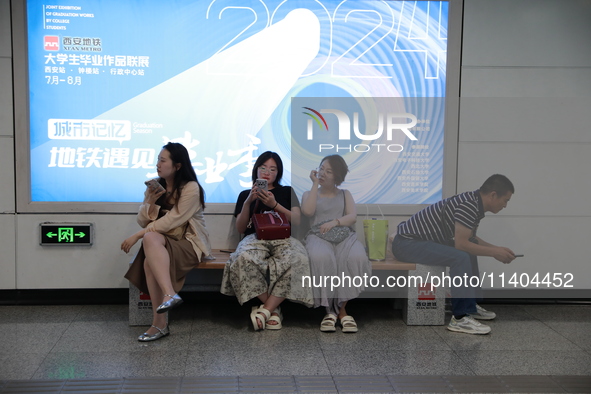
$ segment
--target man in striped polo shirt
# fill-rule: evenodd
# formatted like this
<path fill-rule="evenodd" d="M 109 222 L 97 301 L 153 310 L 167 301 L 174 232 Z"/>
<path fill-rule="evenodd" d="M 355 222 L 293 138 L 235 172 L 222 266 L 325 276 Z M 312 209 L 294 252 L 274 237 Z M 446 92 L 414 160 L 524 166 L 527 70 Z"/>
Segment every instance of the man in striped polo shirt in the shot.
<path fill-rule="evenodd" d="M 450 278 L 461 277 L 463 286 L 451 288 L 453 316 L 447 328 L 452 331 L 473 334 L 487 334 L 492 329 L 476 320 L 492 320 L 497 316 L 492 312 L 488 311 L 476 304 L 476 293 L 481 289 L 471 287 L 464 277 L 480 276 L 476 256 L 490 256 L 507 265 L 515 259 L 515 255 L 509 248 L 497 246 L 484 241 L 475 234 L 481 220 L 487 212 L 497 213 L 506 207 L 514 191 L 514 186 L 508 178 L 497 173 L 488 178 L 478 190 L 459 194 L 436 203 L 418 212 L 408 220 L 399 224 L 392 246 L 393 253 L 398 260 L 426 265 L 450 267 Z"/>

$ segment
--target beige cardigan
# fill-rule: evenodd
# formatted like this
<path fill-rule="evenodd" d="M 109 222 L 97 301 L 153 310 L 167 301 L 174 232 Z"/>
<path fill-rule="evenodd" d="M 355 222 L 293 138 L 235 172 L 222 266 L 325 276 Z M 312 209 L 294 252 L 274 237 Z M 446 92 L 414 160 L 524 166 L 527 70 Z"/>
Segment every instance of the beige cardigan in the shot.
<path fill-rule="evenodd" d="M 211 246 L 209 238 L 209 234 L 207 230 L 203 213 L 203 207 L 200 202 L 200 191 L 197 183 L 193 181 L 189 181 L 182 189 L 179 200 L 172 209 L 159 219 L 157 218 L 161 207 L 159 205 L 146 203 L 147 195 L 148 194 L 146 189 L 144 201 L 140 207 L 137 217 L 138 224 L 147 231 L 153 231 L 161 233 L 165 233 L 188 222 L 188 226 L 184 237 L 192 244 L 199 262 L 202 260 L 202 256 L 209 256 L 211 253 Z"/>

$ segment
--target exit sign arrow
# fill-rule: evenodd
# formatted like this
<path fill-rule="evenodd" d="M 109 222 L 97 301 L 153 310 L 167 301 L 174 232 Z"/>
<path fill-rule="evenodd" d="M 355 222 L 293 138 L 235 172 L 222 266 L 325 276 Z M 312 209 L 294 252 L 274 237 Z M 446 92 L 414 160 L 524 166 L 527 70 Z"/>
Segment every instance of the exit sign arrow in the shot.
<path fill-rule="evenodd" d="M 40 223 L 40 245 L 85 246 L 91 246 L 93 243 L 93 234 L 94 232 L 92 223 L 62 223 L 47 222 L 43 223 Z"/>

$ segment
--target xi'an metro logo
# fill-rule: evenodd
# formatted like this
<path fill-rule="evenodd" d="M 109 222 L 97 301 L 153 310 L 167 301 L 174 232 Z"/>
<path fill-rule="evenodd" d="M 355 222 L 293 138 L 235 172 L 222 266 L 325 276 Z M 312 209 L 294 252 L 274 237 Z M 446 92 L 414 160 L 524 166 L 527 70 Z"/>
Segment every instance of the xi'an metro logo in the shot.
<path fill-rule="evenodd" d="M 59 42 L 59 37 L 57 36 L 44 36 L 44 49 L 47 51 L 57 51 L 60 49 Z"/>
<path fill-rule="evenodd" d="M 359 112 L 353 112 L 353 132 L 356 137 L 363 141 L 375 141 L 382 137 L 385 130 L 388 141 L 392 141 L 392 138 L 395 131 L 401 131 L 411 140 L 415 141 L 418 139 L 409 130 L 417 124 L 417 119 L 415 115 L 408 113 L 388 113 L 386 114 L 378 113 L 378 121 L 377 130 L 372 134 L 363 134 L 359 129 Z M 335 109 L 322 109 L 318 111 L 309 107 L 303 107 L 307 112 L 302 112 L 311 118 L 307 122 L 307 140 L 314 140 L 314 121 L 321 130 L 329 131 L 328 124 L 325 118 L 322 114 L 332 114 L 336 116 L 338 121 L 338 141 L 351 141 L 351 121 L 348 115 L 343 111 Z M 341 151 L 356 152 L 367 152 L 373 149 L 379 152 L 384 150 L 395 153 L 400 152 L 405 148 L 399 144 L 393 144 L 375 143 L 373 144 L 358 144 L 354 145 L 338 144 L 319 144 L 319 152 L 327 151 L 333 150 L 337 152 Z M 405 123 L 400 121 L 409 121 Z"/>
<path fill-rule="evenodd" d="M 425 283 L 423 286 L 419 286 L 418 291 L 418 299 L 421 300 L 434 300 L 436 299 L 436 295 L 434 289 L 434 285 L 433 287 L 431 283 Z"/>

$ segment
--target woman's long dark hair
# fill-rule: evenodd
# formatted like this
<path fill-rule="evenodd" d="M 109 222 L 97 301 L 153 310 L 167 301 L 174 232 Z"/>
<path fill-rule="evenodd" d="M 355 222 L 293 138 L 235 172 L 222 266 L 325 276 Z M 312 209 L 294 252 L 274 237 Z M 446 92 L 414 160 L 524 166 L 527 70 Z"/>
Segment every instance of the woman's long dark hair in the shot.
<path fill-rule="evenodd" d="M 261 154 L 257 159 L 253 167 L 252 176 L 253 185 L 257 178 L 257 171 L 259 167 L 263 165 L 266 161 L 270 159 L 274 159 L 277 165 L 277 173 L 275 181 L 273 184 L 273 187 L 278 187 L 283 174 L 283 166 L 282 161 L 278 154 L 274 152 L 270 151 L 266 151 Z"/>
<path fill-rule="evenodd" d="M 169 202 L 169 198 L 176 195 L 178 190 L 180 190 L 188 181 L 195 181 L 198 185 L 200 192 L 200 201 L 203 208 L 205 208 L 205 200 L 204 191 L 198 180 L 192 165 L 190 159 L 187 149 L 180 143 L 168 142 L 163 148 L 169 152 L 170 158 L 174 165 L 181 164 L 180 169 L 176 171 L 173 185 L 172 186 L 172 191 L 168 197 L 164 195 L 160 197 L 157 203 L 160 205 L 165 202 Z M 158 181 L 166 189 L 166 181 L 160 177 Z"/>

